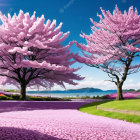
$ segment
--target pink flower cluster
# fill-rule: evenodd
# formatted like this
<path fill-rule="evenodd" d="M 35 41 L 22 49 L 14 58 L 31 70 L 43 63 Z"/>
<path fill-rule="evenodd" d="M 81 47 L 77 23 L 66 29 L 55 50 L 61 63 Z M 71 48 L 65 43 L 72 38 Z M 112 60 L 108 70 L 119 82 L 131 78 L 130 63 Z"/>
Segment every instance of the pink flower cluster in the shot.
<path fill-rule="evenodd" d="M 0 113 L 0 138 L 5 140 L 9 139 L 11 140 L 20 139 L 25 140 L 29 139 L 36 140 L 48 140 L 48 139 L 52 140 L 59 139 L 64 140 L 62 139 L 77 140 L 140 140 L 140 124 L 135 124 L 124 121 L 98 116 L 96 116 L 80 112 L 76 108 L 88 102 L 72 101 L 74 102 L 27 102 L 23 101 L 25 102 L 20 102 L 21 108 L 17 108 L 17 112 L 13 111 L 7 112 L 5 108 L 11 108 L 11 105 L 16 107 L 19 102 L 0 102 L 0 109 L 3 109 L 3 112 Z"/>
<path fill-rule="evenodd" d="M 134 99 L 138 96 L 140 96 L 140 92 L 126 92 L 128 93 L 123 93 L 123 97 L 126 99 Z M 112 93 L 114 94 L 108 94 L 107 97 L 109 99 L 116 99 L 117 93 Z"/>
<path fill-rule="evenodd" d="M 88 65 L 99 65 L 99 69 L 100 69 L 106 72 L 112 71 L 112 70 L 116 72 L 121 72 L 123 71 L 125 67 L 123 69 L 122 65 L 118 65 L 119 63 L 116 64 L 116 61 L 115 62 L 116 65 L 112 65 L 108 64 L 107 66 L 107 62 L 113 61 L 111 60 L 117 60 L 117 61 L 121 62 L 120 59 L 121 57 L 125 62 L 125 58 L 126 60 L 128 56 L 127 51 L 134 52 L 139 52 L 140 48 L 139 46 L 135 47 L 140 41 L 138 37 L 138 36 L 140 29 L 139 22 L 137 21 L 140 21 L 140 17 L 138 14 L 137 9 L 134 9 L 133 6 L 129 8 L 128 12 L 124 11 L 124 13 L 121 12 L 117 6 L 116 6 L 112 14 L 110 11 L 106 11 L 101 8 L 102 15 L 101 13 L 101 15 L 97 14 L 97 15 L 100 19 L 99 23 L 95 21 L 92 19 L 90 19 L 93 24 L 91 28 L 92 32 L 89 36 L 84 33 L 83 32 L 80 36 L 85 39 L 86 39 L 87 43 L 87 45 L 83 44 L 78 44 L 80 43 L 75 42 L 77 46 L 78 47 L 84 51 L 89 52 L 87 53 L 83 53 L 84 57 L 76 55 L 75 59 L 81 63 L 84 63 Z M 131 67 L 128 69 L 134 69 L 140 67 L 140 65 L 133 65 L 136 67 Z M 135 42 L 130 44 L 128 40 L 136 40 Z M 103 66 L 99 64 L 105 64 L 105 66 L 101 67 Z M 123 44 L 119 46 L 117 44 Z M 122 43 L 125 42 L 125 45 Z M 135 54 L 134 57 L 136 57 Z"/>
<path fill-rule="evenodd" d="M 0 18 L 2 22 L 0 26 L 0 51 L 1 49 L 0 55 L 1 59 L 0 60 L 0 74 L 1 78 L 0 83 L 4 85 L 7 84 L 11 84 L 19 88 L 21 81 L 25 81 L 22 84 L 26 85 L 26 87 L 35 86 L 39 87 L 42 86 L 46 88 L 50 88 L 57 84 L 64 87 L 64 83 L 72 84 L 73 85 L 77 85 L 76 80 L 81 80 L 84 78 L 74 73 L 80 68 L 73 68 L 70 66 L 76 62 L 73 59 L 74 54 L 70 52 L 70 47 L 75 43 L 72 41 L 67 45 L 63 46 L 62 44 L 65 39 L 68 38 L 70 32 L 63 33 L 61 30 L 62 22 L 57 27 L 56 20 L 51 21 L 45 19 L 44 14 L 40 17 L 36 17 L 35 11 L 31 17 L 28 13 L 24 13 L 21 9 L 18 15 L 14 14 L 12 17 L 9 13 L 8 17 L 0 12 Z M 20 79 L 19 77 L 20 74 Z"/>

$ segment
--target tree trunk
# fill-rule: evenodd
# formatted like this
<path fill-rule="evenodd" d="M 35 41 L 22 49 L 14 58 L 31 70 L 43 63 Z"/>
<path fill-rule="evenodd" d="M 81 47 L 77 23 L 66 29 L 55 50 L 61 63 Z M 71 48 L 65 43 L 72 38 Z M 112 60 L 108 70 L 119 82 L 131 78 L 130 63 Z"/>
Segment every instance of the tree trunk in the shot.
<path fill-rule="evenodd" d="M 20 84 L 21 88 L 21 92 L 20 90 L 21 94 L 21 100 L 26 100 L 26 85 L 22 83 Z"/>
<path fill-rule="evenodd" d="M 122 88 L 122 84 L 117 84 L 117 95 L 116 100 L 123 100 L 124 98 L 123 99 Z"/>

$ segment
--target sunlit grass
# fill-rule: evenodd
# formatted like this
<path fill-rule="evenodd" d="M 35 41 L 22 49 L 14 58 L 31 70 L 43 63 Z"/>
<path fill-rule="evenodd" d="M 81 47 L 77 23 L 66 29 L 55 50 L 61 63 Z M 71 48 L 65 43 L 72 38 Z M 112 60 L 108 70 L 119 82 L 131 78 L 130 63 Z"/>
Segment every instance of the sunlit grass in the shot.
<path fill-rule="evenodd" d="M 124 110 L 131 110 L 140 111 L 140 99 L 135 100 L 137 99 L 133 100 L 135 99 L 131 100 L 126 100 L 114 101 L 105 103 L 100 105 L 100 107 L 109 108 L 119 109 Z"/>
<path fill-rule="evenodd" d="M 103 116 L 112 118 L 116 119 L 125 120 L 129 122 L 138 123 L 140 123 L 140 116 L 125 114 L 113 112 L 104 111 L 96 109 L 96 106 L 101 105 L 103 106 L 105 104 L 114 104 L 112 103 L 117 101 L 101 101 L 99 102 L 94 102 L 83 106 L 79 108 L 80 111 L 85 112 L 89 114 L 100 116 Z M 119 101 L 117 102 L 121 102 L 122 105 L 123 103 L 123 101 Z M 124 106 L 126 105 L 125 103 L 125 99 L 124 102 Z M 140 103 L 140 100 L 138 100 L 135 102 L 139 101 Z"/>

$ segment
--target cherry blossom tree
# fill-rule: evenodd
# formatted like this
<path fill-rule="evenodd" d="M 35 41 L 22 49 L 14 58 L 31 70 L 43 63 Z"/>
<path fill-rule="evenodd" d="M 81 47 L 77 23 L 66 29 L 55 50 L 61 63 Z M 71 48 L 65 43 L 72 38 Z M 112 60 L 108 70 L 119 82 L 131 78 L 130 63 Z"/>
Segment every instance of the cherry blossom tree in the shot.
<path fill-rule="evenodd" d="M 81 63 L 85 63 L 86 65 L 100 69 L 108 74 L 108 76 L 112 79 L 108 81 L 114 82 L 117 86 L 117 95 L 116 99 L 119 100 L 123 99 L 122 91 L 122 87 L 128 75 L 139 71 L 140 64 L 136 61 L 139 56 L 140 58 L 140 14 L 139 16 L 137 10 L 132 7 L 129 8 L 128 12 L 126 11 L 123 13 L 119 10 L 117 6 L 116 7 L 112 14 L 110 11 L 106 11 L 101 8 L 102 15 L 96 14 L 100 18 L 100 22 L 96 22 L 91 19 L 90 19 L 93 24 L 92 31 L 91 35 L 87 35 L 84 33 L 80 36 L 84 38 L 85 38 L 87 42 L 87 45 L 83 44 L 80 44 L 76 42 L 77 46 L 85 52 L 83 52 L 83 56 L 76 54 L 75 59 Z"/>
<path fill-rule="evenodd" d="M 71 67 L 71 65 L 75 63 L 75 60 L 72 60 L 74 54 L 70 52 L 69 48 L 73 43 L 72 41 L 67 45 L 63 47 L 62 43 L 68 36 L 70 32 L 62 33 L 61 30 L 62 22 L 56 28 L 56 20 L 51 21 L 49 20 L 45 21 L 44 14 L 40 17 L 35 18 L 35 13 L 30 17 L 29 13 L 24 13 L 21 9 L 18 15 L 14 14 L 12 18 L 10 14 L 8 14 L 8 17 L 0 13 L 0 18 L 2 22 L 2 25 L 0 25 L 0 76 L 5 78 L 1 84 L 12 84 L 18 87 L 20 87 L 21 91 L 21 99 L 26 99 L 26 87 L 34 86 L 38 87 L 42 86 L 48 88 L 50 88 L 57 84 L 63 87 L 65 87 L 64 83 L 75 85 L 77 84 L 74 80 L 82 80 L 82 77 L 74 73 L 78 70 Z"/>

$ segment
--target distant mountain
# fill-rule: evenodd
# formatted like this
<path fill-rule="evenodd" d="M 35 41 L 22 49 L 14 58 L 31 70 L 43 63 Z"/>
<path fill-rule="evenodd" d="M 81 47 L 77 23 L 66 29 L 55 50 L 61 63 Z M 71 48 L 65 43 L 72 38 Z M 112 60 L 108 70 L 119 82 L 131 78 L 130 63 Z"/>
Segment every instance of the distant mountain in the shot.
<path fill-rule="evenodd" d="M 83 88 L 79 89 L 72 89 L 61 91 L 62 90 L 48 91 L 28 91 L 28 93 L 87 93 L 100 92 L 112 92 L 110 91 L 115 92 L 117 91 L 115 90 L 108 90 L 104 91 L 100 89 L 96 88 Z"/>

